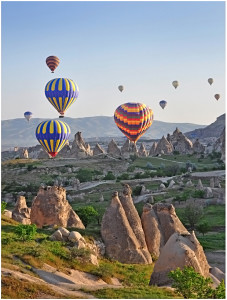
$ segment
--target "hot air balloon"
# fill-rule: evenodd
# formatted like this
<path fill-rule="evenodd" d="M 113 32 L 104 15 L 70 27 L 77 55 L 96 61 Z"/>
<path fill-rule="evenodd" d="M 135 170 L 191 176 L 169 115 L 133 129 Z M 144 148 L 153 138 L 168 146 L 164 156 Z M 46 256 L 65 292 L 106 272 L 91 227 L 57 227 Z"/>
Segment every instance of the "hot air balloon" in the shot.
<path fill-rule="evenodd" d="M 214 81 L 213 78 L 209 78 L 208 81 L 208 82 L 211 86 Z"/>
<path fill-rule="evenodd" d="M 167 104 L 167 101 L 163 100 L 162 99 L 159 103 L 159 104 L 162 108 L 163 110 Z"/>
<path fill-rule="evenodd" d="M 55 69 L 56 69 L 60 62 L 60 59 L 56 56 L 50 56 L 46 58 L 46 63 L 48 67 L 49 67 L 52 72 L 53 74 Z"/>
<path fill-rule="evenodd" d="M 120 85 L 121 86 L 118 86 L 119 91 L 122 92 L 124 90 L 124 86 Z"/>
<path fill-rule="evenodd" d="M 220 94 L 215 94 L 214 96 L 216 100 L 219 100 L 220 96 Z"/>
<path fill-rule="evenodd" d="M 64 112 L 75 102 L 79 94 L 79 89 L 76 83 L 73 82 L 73 80 L 65 78 L 57 78 L 49 81 L 46 85 L 45 90 L 45 94 L 48 100 L 61 115 L 64 116 Z"/>
<path fill-rule="evenodd" d="M 177 81 L 173 81 L 172 84 L 173 85 L 175 89 L 179 86 L 179 82 Z"/>
<path fill-rule="evenodd" d="M 153 121 L 153 111 L 148 107 L 144 104 L 138 103 L 126 103 L 121 105 L 115 110 L 114 117 L 115 122 L 118 127 L 126 137 L 130 140 L 135 143 L 145 132 L 151 125 Z"/>
<path fill-rule="evenodd" d="M 55 157 L 62 148 L 64 147 L 68 140 L 70 135 L 70 127 L 64 122 L 56 120 L 50 120 L 48 121 L 44 121 L 39 124 L 36 129 L 36 137 L 39 142 L 48 153 L 49 154 L 53 157 Z"/>
<path fill-rule="evenodd" d="M 31 114 L 33 113 L 28 111 L 24 113 L 24 117 L 28 120 L 26 121 L 30 121 L 30 119 L 31 119 L 33 114 Z"/>

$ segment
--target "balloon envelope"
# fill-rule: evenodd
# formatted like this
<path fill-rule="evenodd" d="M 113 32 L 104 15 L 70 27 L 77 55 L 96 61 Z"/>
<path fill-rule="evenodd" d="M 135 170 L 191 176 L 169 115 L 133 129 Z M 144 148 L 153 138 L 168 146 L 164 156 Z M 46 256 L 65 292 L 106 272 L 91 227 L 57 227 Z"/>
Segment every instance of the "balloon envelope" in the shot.
<path fill-rule="evenodd" d="M 61 115 L 64 115 L 64 112 L 75 102 L 78 97 L 79 93 L 79 89 L 77 85 L 73 80 L 65 78 L 57 78 L 49 81 L 46 85 L 45 90 L 45 94 L 48 100 Z"/>
<path fill-rule="evenodd" d="M 56 56 L 50 56 L 46 58 L 46 63 L 48 67 L 49 67 L 52 72 L 53 74 L 55 69 L 56 69 L 60 62 L 60 59 Z"/>
<path fill-rule="evenodd" d="M 124 86 L 120 85 L 121 86 L 118 86 L 119 91 L 122 92 L 124 90 Z"/>
<path fill-rule="evenodd" d="M 115 122 L 118 127 L 127 138 L 132 141 L 135 142 L 140 138 L 151 125 L 153 121 L 153 111 L 148 107 L 144 104 L 138 103 L 126 103 L 121 105 L 115 110 L 114 117 Z"/>
<path fill-rule="evenodd" d="M 209 78 L 208 81 L 208 82 L 211 86 L 214 80 L 213 79 L 213 78 Z"/>
<path fill-rule="evenodd" d="M 55 157 L 62 148 L 64 147 L 68 140 L 70 135 L 70 127 L 64 122 L 56 120 L 49 120 L 51 121 L 46 121 L 42 122 L 37 126 L 36 131 L 36 137 L 39 142 L 48 153 L 53 157 Z"/>
<path fill-rule="evenodd" d="M 162 108 L 163 110 L 167 104 L 167 101 L 163 100 L 162 99 L 159 103 L 159 104 Z"/>
<path fill-rule="evenodd" d="M 24 113 L 24 116 L 27 120 L 28 121 L 31 119 L 33 114 L 31 114 L 33 113 L 28 111 Z"/>
<path fill-rule="evenodd" d="M 173 81 L 172 84 L 175 88 L 175 89 L 179 86 L 179 82 L 177 81 Z"/>
<path fill-rule="evenodd" d="M 215 94 L 214 96 L 216 100 L 219 100 L 220 96 L 220 94 Z"/>

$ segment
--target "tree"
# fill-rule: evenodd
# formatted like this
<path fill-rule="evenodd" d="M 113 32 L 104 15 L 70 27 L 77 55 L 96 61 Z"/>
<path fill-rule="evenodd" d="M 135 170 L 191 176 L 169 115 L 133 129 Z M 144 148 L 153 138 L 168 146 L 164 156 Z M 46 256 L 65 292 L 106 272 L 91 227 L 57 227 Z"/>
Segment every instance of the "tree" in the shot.
<path fill-rule="evenodd" d="M 96 209 L 95 211 L 95 208 L 91 206 L 84 206 L 86 207 L 81 207 L 75 210 L 78 215 L 86 228 L 87 226 L 87 225 L 96 219 L 99 214 L 98 213 Z"/>
<path fill-rule="evenodd" d="M 209 298 L 216 299 L 225 299 L 225 289 L 224 282 L 221 282 L 216 289 L 212 289 L 212 280 L 209 278 L 205 278 L 200 274 L 195 271 L 192 267 L 185 266 L 183 270 L 179 268 L 173 271 L 169 272 L 168 277 L 174 280 L 173 281 L 172 287 L 176 288 L 176 292 L 182 296 L 187 299 L 211 299 Z"/>
<path fill-rule="evenodd" d="M 203 234 L 203 237 L 205 233 L 209 232 L 211 228 L 207 221 L 205 221 L 199 224 L 198 225 L 196 228 L 199 232 Z"/>
<path fill-rule="evenodd" d="M 191 203 L 186 206 L 183 213 L 183 217 L 186 222 L 187 220 L 192 230 L 196 229 L 195 228 L 195 226 L 203 215 L 203 207 L 195 203 Z"/>

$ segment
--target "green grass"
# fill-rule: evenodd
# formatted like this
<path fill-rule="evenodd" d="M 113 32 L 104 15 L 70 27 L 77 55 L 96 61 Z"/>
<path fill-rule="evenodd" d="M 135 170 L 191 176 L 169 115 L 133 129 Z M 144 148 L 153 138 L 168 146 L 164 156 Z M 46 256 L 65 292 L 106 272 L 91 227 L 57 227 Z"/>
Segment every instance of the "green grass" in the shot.
<path fill-rule="evenodd" d="M 203 236 L 197 234 L 197 237 L 202 246 L 203 246 L 204 250 L 224 250 L 225 248 L 225 233 L 223 232 L 219 233 L 208 233 Z"/>
<path fill-rule="evenodd" d="M 169 290 L 164 288 L 160 288 L 153 286 L 152 287 L 146 286 L 138 286 L 140 287 L 131 288 L 109 289 L 104 289 L 93 292 L 92 293 L 94 296 L 100 299 L 175 299 L 180 297 L 176 296 L 173 292 Z"/>

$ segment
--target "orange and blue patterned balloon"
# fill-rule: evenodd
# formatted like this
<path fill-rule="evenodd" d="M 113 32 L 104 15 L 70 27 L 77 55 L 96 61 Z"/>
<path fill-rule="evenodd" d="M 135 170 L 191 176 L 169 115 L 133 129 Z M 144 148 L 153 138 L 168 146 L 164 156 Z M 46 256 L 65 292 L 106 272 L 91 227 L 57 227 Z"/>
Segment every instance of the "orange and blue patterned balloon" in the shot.
<path fill-rule="evenodd" d="M 153 111 L 148 107 L 144 104 L 140 103 L 126 103 L 121 105 L 115 110 L 114 117 L 115 122 L 118 127 L 127 138 L 133 142 L 136 142 L 146 131 L 151 125 L 153 121 Z"/>
<path fill-rule="evenodd" d="M 77 85 L 73 80 L 65 78 L 57 78 L 49 81 L 46 85 L 45 90 L 45 94 L 48 100 L 61 115 L 64 116 L 64 112 L 75 102 L 78 97 L 79 93 L 79 89 Z"/>
<path fill-rule="evenodd" d="M 52 120 L 48 121 L 44 121 L 39 124 L 36 129 L 36 137 L 39 142 L 48 153 L 53 157 L 55 157 L 58 153 L 65 145 L 68 141 L 70 134 L 70 127 L 64 122 L 56 120 Z"/>

